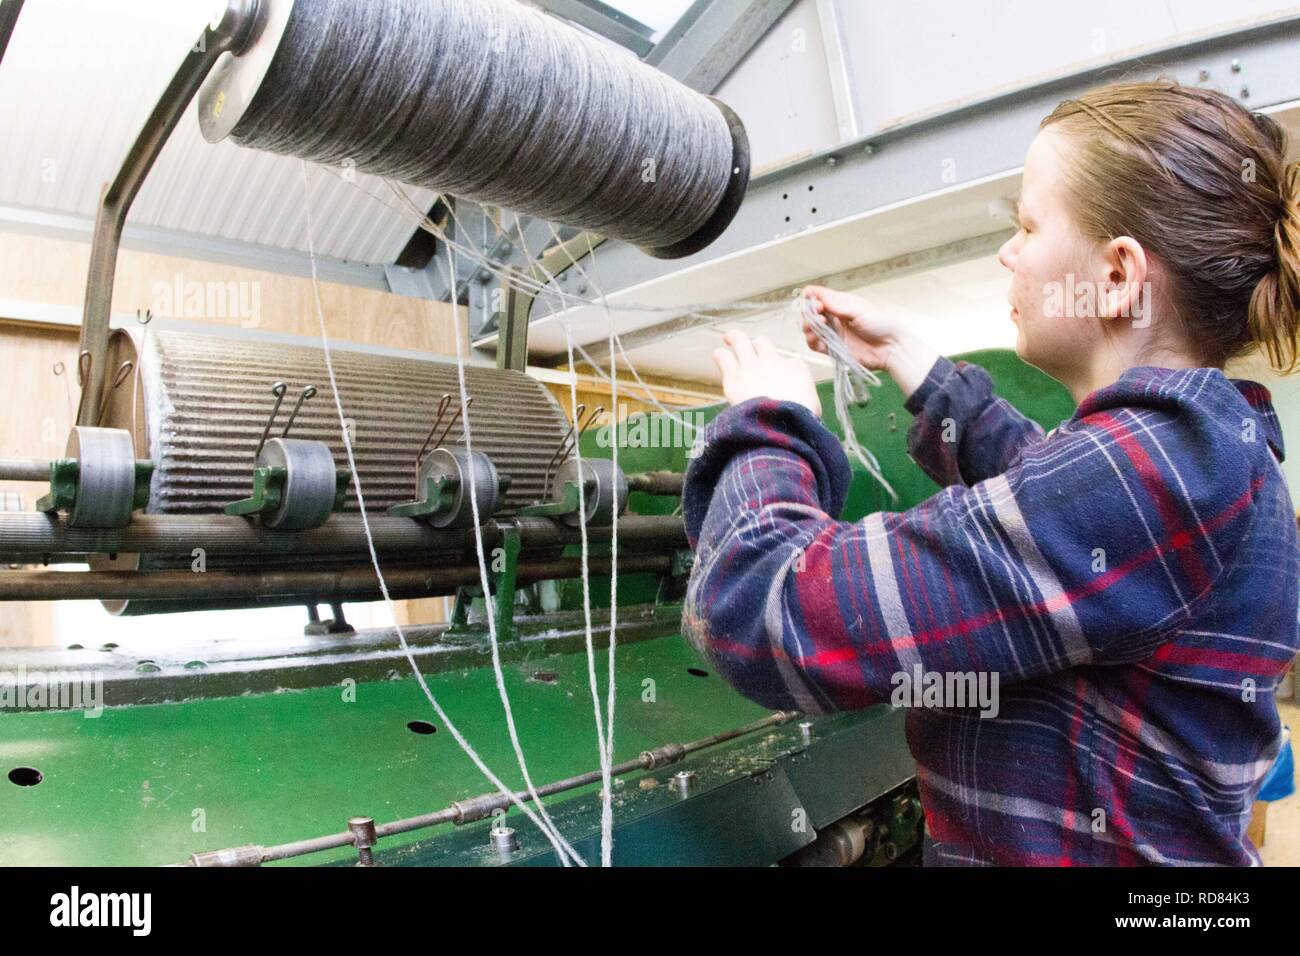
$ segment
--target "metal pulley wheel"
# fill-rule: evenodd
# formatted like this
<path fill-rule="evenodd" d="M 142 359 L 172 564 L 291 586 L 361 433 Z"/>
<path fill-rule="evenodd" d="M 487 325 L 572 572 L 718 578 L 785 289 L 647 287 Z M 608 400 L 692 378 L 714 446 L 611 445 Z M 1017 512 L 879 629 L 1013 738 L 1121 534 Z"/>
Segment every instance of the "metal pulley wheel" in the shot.
<path fill-rule="evenodd" d="M 428 488 L 428 479 L 449 478 L 450 492 L 448 504 L 435 513 L 425 516 L 423 520 L 435 527 L 460 529 L 474 527 L 473 502 L 465 490 L 473 486 L 480 524 L 486 523 L 499 508 L 503 496 L 499 474 L 492 458 L 481 452 L 473 452 L 472 457 L 463 450 L 439 447 L 429 454 L 421 464 L 419 488 Z"/>
<path fill-rule="evenodd" d="M 285 474 L 279 506 L 263 513 L 261 518 L 263 526 L 284 530 L 301 530 L 317 528 L 324 524 L 332 512 L 338 491 L 338 474 L 331 451 L 324 442 L 278 437 L 267 440 L 256 459 L 256 468 L 282 468 Z"/>
<path fill-rule="evenodd" d="M 120 429 L 77 426 L 71 430 L 66 447 L 66 457 L 78 461 L 75 499 L 68 509 L 69 527 L 95 529 L 125 528 L 130 522 L 135 505 L 136 465 L 134 444 L 130 432 Z"/>
<path fill-rule="evenodd" d="M 621 469 L 615 467 L 611 459 L 585 458 L 581 461 L 583 475 L 587 481 L 584 496 L 587 525 L 606 526 L 612 522 L 614 514 L 622 514 L 626 509 L 628 497 L 627 479 Z M 577 458 L 570 458 L 559 467 L 551 486 L 551 493 L 554 500 L 563 500 L 567 483 L 577 484 L 578 462 Z M 576 527 L 580 522 L 578 510 L 560 516 L 566 524 Z"/>

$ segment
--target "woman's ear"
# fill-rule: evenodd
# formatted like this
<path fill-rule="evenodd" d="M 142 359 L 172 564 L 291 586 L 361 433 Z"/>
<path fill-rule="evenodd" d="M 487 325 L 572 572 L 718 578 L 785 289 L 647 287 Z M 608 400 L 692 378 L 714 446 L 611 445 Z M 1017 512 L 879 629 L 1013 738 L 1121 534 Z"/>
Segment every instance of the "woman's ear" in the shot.
<path fill-rule="evenodd" d="M 1141 244 L 1130 236 L 1120 236 L 1105 244 L 1102 251 L 1105 277 L 1098 304 L 1100 317 L 1104 319 L 1131 318 L 1136 328 L 1146 328 L 1150 323 L 1149 311 L 1151 304 L 1147 257 Z"/>

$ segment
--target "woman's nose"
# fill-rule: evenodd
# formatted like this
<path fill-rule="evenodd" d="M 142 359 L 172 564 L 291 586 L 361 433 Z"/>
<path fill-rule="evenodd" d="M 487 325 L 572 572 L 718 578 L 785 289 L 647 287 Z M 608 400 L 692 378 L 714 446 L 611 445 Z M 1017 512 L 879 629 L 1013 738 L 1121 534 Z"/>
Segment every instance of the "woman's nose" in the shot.
<path fill-rule="evenodd" d="M 998 261 L 1008 270 L 1014 272 L 1016 261 L 1016 244 L 1017 234 L 1003 243 L 998 252 Z"/>

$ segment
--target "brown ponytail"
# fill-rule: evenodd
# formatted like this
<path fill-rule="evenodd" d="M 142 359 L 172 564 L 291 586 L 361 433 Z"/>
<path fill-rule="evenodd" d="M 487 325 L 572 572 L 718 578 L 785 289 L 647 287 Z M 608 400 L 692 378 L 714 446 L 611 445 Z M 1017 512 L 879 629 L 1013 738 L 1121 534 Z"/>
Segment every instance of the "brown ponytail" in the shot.
<path fill-rule="evenodd" d="M 1161 264 L 1173 287 L 1167 290 L 1182 325 L 1182 336 L 1204 365 L 1219 367 L 1259 346 L 1281 373 L 1293 372 L 1300 362 L 1300 164 L 1285 165 L 1286 136 L 1272 118 L 1248 110 L 1225 94 L 1169 81 L 1102 86 L 1061 104 L 1041 123 L 1042 129 L 1054 124 L 1071 139 L 1072 153 L 1066 184 L 1076 221 L 1093 239 L 1105 241 L 1125 234 L 1134 238 Z"/>
<path fill-rule="evenodd" d="M 1249 305 L 1249 324 L 1252 338 L 1261 344 L 1274 368 L 1287 372 L 1294 371 L 1298 363 L 1297 346 L 1300 318 L 1300 163 L 1291 163 L 1285 169 L 1282 181 L 1283 212 L 1275 228 L 1275 242 L 1278 268 L 1264 276 L 1254 290 Z"/>

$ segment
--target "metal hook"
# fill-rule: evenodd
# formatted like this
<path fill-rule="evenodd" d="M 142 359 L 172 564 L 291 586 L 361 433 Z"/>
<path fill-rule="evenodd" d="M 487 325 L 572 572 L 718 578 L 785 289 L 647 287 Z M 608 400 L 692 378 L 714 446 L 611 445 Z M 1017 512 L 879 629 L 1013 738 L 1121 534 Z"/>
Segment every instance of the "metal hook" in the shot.
<path fill-rule="evenodd" d="M 292 411 L 289 416 L 281 437 L 288 437 L 291 428 L 304 402 L 312 398 L 317 394 L 317 388 L 313 385 L 307 385 L 301 390 L 296 403 Z"/>
<path fill-rule="evenodd" d="M 543 499 L 549 494 L 552 470 L 565 454 L 570 438 L 585 412 L 586 408 L 585 404 L 577 404 L 575 419 L 570 425 L 548 463 L 544 472 Z"/>
<path fill-rule="evenodd" d="M 276 399 L 274 406 L 268 419 L 254 456 L 256 460 L 268 439 L 273 425 L 288 387 L 286 383 L 278 381 L 273 384 L 271 390 Z"/>
<path fill-rule="evenodd" d="M 440 424 L 452 397 L 450 393 L 444 393 L 439 403 L 437 413 L 429 433 L 417 454 L 415 460 L 417 475 L 419 471 L 420 465 L 434 435 Z"/>
<path fill-rule="evenodd" d="M 549 494 L 554 469 L 565 461 L 577 446 L 577 443 L 594 422 L 604 411 L 604 406 L 596 406 L 584 424 L 582 418 L 586 411 L 586 404 L 578 404 L 575 418 L 556 451 L 546 468 L 543 492 L 543 498 Z"/>
<path fill-rule="evenodd" d="M 108 389 L 105 389 L 97 414 L 95 421 L 97 427 L 102 423 L 111 396 L 129 377 L 135 368 L 133 360 L 127 359 L 121 363 Z"/>
<path fill-rule="evenodd" d="M 441 423 L 445 413 L 452 400 L 451 393 L 445 393 L 439 404 L 437 416 L 427 437 L 416 457 L 416 470 L 418 479 L 420 466 L 427 452 L 439 448 L 464 411 L 468 410 L 474 400 L 472 396 L 467 396 L 463 408 L 457 408 L 436 441 L 433 443 L 433 436 Z"/>
<path fill-rule="evenodd" d="M 77 369 L 77 380 L 81 392 L 78 402 L 74 423 L 80 422 L 85 403 L 86 391 L 86 386 L 93 363 L 93 357 L 89 351 L 84 350 L 78 354 Z"/>
<path fill-rule="evenodd" d="M 595 421 L 605 410 L 603 406 L 597 406 L 589 417 L 586 423 L 580 428 L 578 436 L 580 438 L 591 426 Z"/>

